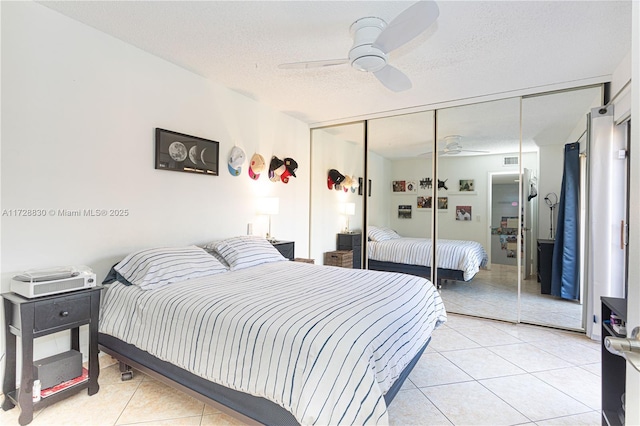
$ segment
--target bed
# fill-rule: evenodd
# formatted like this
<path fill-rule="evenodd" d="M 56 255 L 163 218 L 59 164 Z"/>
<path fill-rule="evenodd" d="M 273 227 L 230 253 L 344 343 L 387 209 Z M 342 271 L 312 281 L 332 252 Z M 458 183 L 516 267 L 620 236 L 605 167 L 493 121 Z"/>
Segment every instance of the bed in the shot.
<path fill-rule="evenodd" d="M 402 237 L 394 231 L 387 228 L 370 226 L 367 230 L 368 236 L 367 250 L 369 261 L 369 268 L 374 270 L 399 272 L 426 277 L 430 277 L 432 261 L 432 240 L 424 238 L 414 238 Z M 438 261 L 438 281 L 439 285 L 443 280 L 470 281 L 481 268 L 487 265 L 488 256 L 482 245 L 474 241 L 438 239 L 437 249 Z"/>
<path fill-rule="evenodd" d="M 116 265 L 106 281 L 109 287 L 103 297 L 99 335 L 100 348 L 126 364 L 139 368 L 202 400 L 229 409 L 242 420 L 267 424 L 384 424 L 388 422 L 387 407 L 426 347 L 435 328 L 447 320 L 444 305 L 433 285 L 427 279 L 402 274 L 341 268 L 287 261 L 264 239 L 240 237 L 233 239 L 235 251 L 217 242 L 214 256 L 196 247 L 189 247 L 190 256 L 175 255 L 173 248 L 148 250 L 128 256 Z M 151 267 L 141 266 L 145 257 L 153 260 Z M 192 262 L 195 266 L 184 267 L 181 262 Z M 210 266 L 211 259 L 223 266 Z M 209 271 L 191 273 L 199 268 Z"/>

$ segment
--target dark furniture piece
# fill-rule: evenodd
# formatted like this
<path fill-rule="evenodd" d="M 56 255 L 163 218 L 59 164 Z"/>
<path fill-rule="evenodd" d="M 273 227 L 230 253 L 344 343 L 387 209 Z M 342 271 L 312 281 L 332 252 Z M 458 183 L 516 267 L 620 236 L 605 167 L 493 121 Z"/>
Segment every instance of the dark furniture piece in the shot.
<path fill-rule="evenodd" d="M 601 328 L 602 345 L 601 348 L 601 371 L 602 425 L 624 425 L 624 410 L 622 400 L 622 396 L 625 392 L 626 378 L 626 359 L 617 355 L 611 353 L 604 347 L 604 341 L 606 336 L 621 337 L 627 337 L 615 332 L 609 320 L 611 313 L 614 312 L 622 321 L 626 322 L 627 318 L 627 304 L 626 299 L 606 297 L 601 297 Z"/>
<path fill-rule="evenodd" d="M 551 294 L 552 266 L 553 253 L 555 240 L 543 239 L 537 239 L 537 249 L 538 253 L 537 260 L 537 269 L 538 281 L 541 285 L 541 294 Z"/>
<path fill-rule="evenodd" d="M 337 236 L 337 250 L 349 250 L 353 251 L 353 269 L 362 269 L 362 233 L 339 233 Z"/>
<path fill-rule="evenodd" d="M 1 408 L 6 411 L 17 405 L 20 410 L 19 423 L 24 426 L 32 421 L 34 411 L 48 406 L 84 389 L 88 389 L 88 394 L 93 395 L 99 391 L 98 378 L 99 371 L 98 360 L 98 325 L 101 285 L 93 288 L 74 292 L 29 299 L 13 293 L 3 293 L 5 322 L 6 360 L 3 386 L 4 400 Z M 33 346 L 35 338 L 70 329 L 70 348 L 80 352 L 79 335 L 79 326 L 89 324 L 89 353 L 88 380 L 69 387 L 34 403 L 32 399 L 33 378 Z M 21 337 L 22 367 L 20 374 L 21 388 L 16 389 L 16 361 L 17 337 Z"/>
<path fill-rule="evenodd" d="M 291 241 L 272 241 L 272 245 L 286 258 L 290 260 L 294 260 L 295 256 L 294 257 L 295 247 L 295 242 Z"/>
<path fill-rule="evenodd" d="M 214 407 L 247 424 L 260 424 L 286 426 L 300 424 L 291 413 L 278 405 L 264 398 L 258 397 L 228 388 L 195 375 L 170 363 L 159 359 L 132 345 L 106 334 L 99 333 L 100 349 L 118 360 L 121 365 L 121 371 L 129 367 L 133 367 L 164 383 Z M 389 405 L 394 398 L 413 369 L 431 340 L 429 339 L 405 368 L 384 396 L 385 403 Z"/>
<path fill-rule="evenodd" d="M 369 269 L 373 270 L 393 272 L 398 272 L 423 277 L 431 280 L 431 267 L 428 266 L 414 265 L 380 261 L 369 259 Z M 464 281 L 464 272 L 460 270 L 454 270 L 450 269 L 438 268 L 437 273 L 437 287 L 440 288 L 443 282 L 448 280 L 457 281 Z"/>

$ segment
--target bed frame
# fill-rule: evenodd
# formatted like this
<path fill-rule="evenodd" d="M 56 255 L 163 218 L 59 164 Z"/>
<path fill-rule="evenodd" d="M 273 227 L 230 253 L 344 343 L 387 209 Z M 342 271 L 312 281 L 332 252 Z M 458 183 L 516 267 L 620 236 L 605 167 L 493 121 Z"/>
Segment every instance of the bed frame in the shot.
<path fill-rule="evenodd" d="M 369 269 L 373 270 L 393 272 L 399 272 L 431 279 L 431 268 L 428 266 L 415 265 L 380 261 L 369 259 L 368 263 Z M 437 288 L 441 287 L 443 282 L 448 280 L 461 281 L 465 281 L 463 271 L 457 270 L 438 268 L 437 271 L 438 275 L 437 280 Z"/>
<path fill-rule="evenodd" d="M 120 367 L 124 377 L 131 377 L 130 366 L 147 374 L 155 379 L 187 394 L 247 424 L 283 425 L 300 425 L 293 415 L 277 404 L 264 398 L 254 396 L 222 386 L 204 379 L 165 361 L 159 359 L 148 353 L 132 345 L 106 334 L 98 333 L 99 349 L 110 355 L 120 362 Z M 389 405 L 416 364 L 429 343 L 429 339 L 407 366 L 385 396 L 385 403 Z"/>

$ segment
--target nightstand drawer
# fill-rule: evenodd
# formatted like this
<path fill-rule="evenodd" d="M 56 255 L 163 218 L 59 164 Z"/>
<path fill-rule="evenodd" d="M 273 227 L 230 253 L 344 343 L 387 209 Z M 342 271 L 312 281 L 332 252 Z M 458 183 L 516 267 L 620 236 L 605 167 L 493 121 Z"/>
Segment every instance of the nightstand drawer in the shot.
<path fill-rule="evenodd" d="M 64 298 L 59 298 L 35 303 L 34 333 L 63 326 L 83 321 L 89 322 L 91 312 L 90 295 L 83 295 L 81 296 L 72 296 Z"/>
<path fill-rule="evenodd" d="M 337 242 L 338 250 L 349 250 L 355 247 L 361 247 L 362 243 L 362 233 L 347 233 L 349 234 L 342 233 L 338 234 Z"/>

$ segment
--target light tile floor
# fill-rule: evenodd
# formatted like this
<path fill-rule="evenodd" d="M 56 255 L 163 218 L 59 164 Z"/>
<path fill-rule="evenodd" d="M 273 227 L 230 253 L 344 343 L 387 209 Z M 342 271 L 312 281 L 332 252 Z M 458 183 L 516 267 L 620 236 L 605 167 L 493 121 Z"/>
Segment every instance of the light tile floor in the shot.
<path fill-rule="evenodd" d="M 448 311 L 457 313 L 504 320 L 516 322 L 518 313 L 517 296 L 517 267 L 508 265 L 492 264 L 491 270 L 480 270 L 471 282 L 446 281 L 442 287 L 441 294 Z M 521 300 L 520 321 L 533 324 L 546 325 L 574 330 L 583 330 L 582 321 L 582 314 L 583 306 L 577 302 L 549 295 L 541 294 L 540 287 L 536 277 L 521 281 Z"/>
<path fill-rule="evenodd" d="M 390 424 L 397 425 L 600 425 L 600 345 L 580 334 L 533 326 L 508 323 L 450 314 L 448 322 L 434 332 L 432 341 L 389 409 Z M 32 425 L 238 425 L 236 420 L 184 394 L 177 392 L 141 373 L 137 373 L 132 381 L 122 382 L 116 364 L 102 368 L 99 379 L 100 392 L 92 397 L 83 392 L 42 410 L 36 414 Z M 0 425 L 17 425 L 18 409 L 0 412 Z"/>

